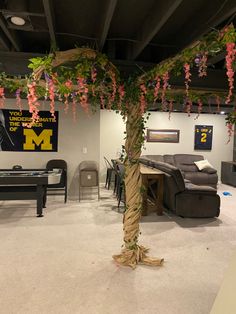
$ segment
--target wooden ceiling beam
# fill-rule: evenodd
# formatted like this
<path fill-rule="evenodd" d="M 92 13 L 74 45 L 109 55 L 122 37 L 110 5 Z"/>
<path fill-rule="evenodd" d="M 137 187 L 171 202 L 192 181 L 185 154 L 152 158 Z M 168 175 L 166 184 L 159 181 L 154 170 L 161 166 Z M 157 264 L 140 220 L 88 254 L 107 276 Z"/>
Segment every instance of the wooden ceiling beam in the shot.
<path fill-rule="evenodd" d="M 102 25 L 101 30 L 99 36 L 99 40 L 98 45 L 99 51 L 102 51 L 109 29 L 113 14 L 114 14 L 115 9 L 117 2 L 117 0 L 107 0 L 107 4 L 105 10 L 104 9 L 105 15 L 102 20 Z"/>
<path fill-rule="evenodd" d="M 57 45 L 56 37 L 55 32 L 55 26 L 54 28 L 55 22 L 53 21 L 55 21 L 53 12 L 52 8 L 52 4 L 51 0 L 43 0 L 43 4 L 46 18 L 49 31 L 51 42 L 55 45 Z"/>
<path fill-rule="evenodd" d="M 236 13 L 236 4 L 235 0 L 227 0 L 223 6 L 222 1 L 218 0 L 217 3 L 214 3 L 214 7 L 206 11 L 205 5 L 205 1 L 202 8 L 201 13 L 194 18 L 191 17 L 187 23 L 188 27 L 184 27 L 180 30 L 182 41 L 178 40 L 179 48 L 182 49 L 188 46 L 189 42 L 193 42 L 199 39 L 204 35 L 211 31 L 211 30 L 219 25 L 225 21 L 225 25 L 229 19 Z M 218 12 L 215 14 L 216 10 Z"/>
<path fill-rule="evenodd" d="M 153 38 L 156 34 L 157 35 L 160 30 L 172 15 L 182 2 L 183 0 L 167 0 L 162 2 L 158 2 L 158 5 L 152 11 L 146 19 L 146 20 L 142 27 L 141 32 L 141 36 L 136 35 L 138 36 L 136 37 L 140 37 L 140 43 L 134 44 L 133 49 L 131 56 L 131 60 L 135 60 L 138 56 L 149 43 Z"/>

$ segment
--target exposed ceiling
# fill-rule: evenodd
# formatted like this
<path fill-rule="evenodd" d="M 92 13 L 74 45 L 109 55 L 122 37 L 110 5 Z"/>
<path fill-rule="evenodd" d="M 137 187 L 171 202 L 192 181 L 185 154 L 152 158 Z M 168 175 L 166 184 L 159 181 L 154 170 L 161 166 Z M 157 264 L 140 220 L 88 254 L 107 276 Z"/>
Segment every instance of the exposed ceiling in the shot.
<path fill-rule="evenodd" d="M 0 0 L 0 70 L 10 74 L 24 74 L 28 72 L 27 66 L 29 57 L 50 52 L 51 47 L 56 47 L 60 50 L 64 50 L 84 46 L 96 49 L 105 53 L 117 66 L 125 77 L 134 72 L 141 73 L 152 67 L 156 63 L 174 55 L 200 37 L 214 28 L 221 28 L 230 22 L 235 23 L 236 7 L 236 0 L 92 0 Z M 224 69 L 224 54 L 220 54 L 209 61 L 210 71 L 207 79 L 200 81 L 197 77 L 192 79 L 192 86 L 199 88 L 227 89 L 227 81 Z M 12 17 L 21 17 L 25 20 L 25 25 L 16 25 L 12 23 Z M 171 82 L 175 86 L 183 85 L 183 81 L 179 79 Z"/>

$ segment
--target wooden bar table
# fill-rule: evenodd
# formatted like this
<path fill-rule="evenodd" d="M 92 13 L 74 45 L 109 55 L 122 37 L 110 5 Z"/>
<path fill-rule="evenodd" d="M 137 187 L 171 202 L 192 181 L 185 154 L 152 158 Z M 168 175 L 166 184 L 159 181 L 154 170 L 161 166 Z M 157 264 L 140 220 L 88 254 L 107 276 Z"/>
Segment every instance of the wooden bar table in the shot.
<path fill-rule="evenodd" d="M 162 215 L 163 213 L 163 190 L 164 172 L 154 168 L 151 168 L 142 164 L 140 164 L 140 171 L 142 179 L 142 185 L 144 186 L 143 197 L 143 209 L 142 214 L 143 216 L 147 215 L 148 207 L 148 188 L 152 194 L 152 200 L 154 201 L 157 212 L 157 215 Z M 157 183 L 156 187 L 156 191 L 153 191 L 153 190 L 151 185 L 156 182 Z"/>

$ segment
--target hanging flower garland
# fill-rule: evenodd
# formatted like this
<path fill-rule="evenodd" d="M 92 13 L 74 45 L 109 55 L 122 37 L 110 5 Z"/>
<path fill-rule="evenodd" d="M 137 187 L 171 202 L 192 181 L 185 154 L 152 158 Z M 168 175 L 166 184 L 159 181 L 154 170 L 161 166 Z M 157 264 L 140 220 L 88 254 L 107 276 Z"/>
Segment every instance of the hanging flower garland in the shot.
<path fill-rule="evenodd" d="M 38 99 L 36 91 L 36 83 L 34 80 L 33 82 L 29 82 L 27 85 L 28 90 L 27 99 L 28 99 L 29 111 L 32 115 L 31 122 L 29 123 L 24 123 L 23 126 L 30 128 L 36 123 L 39 121 L 39 110 L 40 104 L 38 101 Z"/>
<path fill-rule="evenodd" d="M 234 82 L 234 74 L 233 63 L 235 59 L 236 54 L 235 43 L 226 43 L 226 49 L 227 53 L 226 58 L 226 65 L 227 71 L 226 73 L 228 78 L 229 86 L 229 90 L 228 95 L 225 102 L 226 104 L 230 103 L 233 94 Z"/>
<path fill-rule="evenodd" d="M 165 104 L 166 99 L 165 98 L 167 89 L 169 85 L 169 73 L 167 72 L 165 72 L 162 78 L 163 82 L 162 93 L 161 98 L 162 106 L 162 110 L 164 110 L 166 106 L 166 102 Z"/>
<path fill-rule="evenodd" d="M 96 81 L 97 77 L 97 71 L 95 67 L 93 66 L 91 70 L 91 79 L 93 83 L 92 88 L 92 94 L 94 98 L 96 96 L 95 92 L 95 88 L 94 85 Z"/>
<path fill-rule="evenodd" d="M 0 108 L 3 108 L 4 107 L 5 95 L 4 91 L 4 87 L 0 87 Z"/>
<path fill-rule="evenodd" d="M 141 84 L 140 87 L 140 111 L 141 115 L 144 113 L 147 105 L 146 98 L 145 98 L 147 93 L 147 89 L 145 85 L 146 84 Z"/>
<path fill-rule="evenodd" d="M 55 86 L 53 78 L 52 78 L 48 80 L 48 90 L 50 102 L 50 112 L 53 118 L 55 118 Z"/>
<path fill-rule="evenodd" d="M 190 65 L 187 63 L 185 63 L 184 66 L 185 75 L 185 79 L 186 95 L 188 99 L 189 96 L 189 84 L 191 81 Z"/>
<path fill-rule="evenodd" d="M 125 88 L 123 83 L 122 85 L 120 85 L 118 89 L 119 97 L 118 106 L 118 110 L 121 110 L 122 109 L 122 105 L 125 95 Z"/>
<path fill-rule="evenodd" d="M 195 63 L 198 68 L 198 76 L 201 77 L 207 76 L 207 64 L 208 56 L 207 58 L 208 53 L 206 52 L 201 53 L 203 54 L 197 54 L 197 55 L 194 61 Z"/>
<path fill-rule="evenodd" d="M 156 83 L 154 90 L 154 101 L 155 103 L 158 98 L 158 96 L 161 84 L 161 79 L 158 75 L 155 79 Z"/>

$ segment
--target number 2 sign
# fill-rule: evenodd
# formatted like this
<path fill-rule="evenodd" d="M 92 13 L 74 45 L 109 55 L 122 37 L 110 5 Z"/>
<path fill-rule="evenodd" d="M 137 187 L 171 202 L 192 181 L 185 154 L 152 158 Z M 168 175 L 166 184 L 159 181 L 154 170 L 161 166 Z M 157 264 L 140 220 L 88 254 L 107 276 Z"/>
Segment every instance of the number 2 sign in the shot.
<path fill-rule="evenodd" d="M 213 127 L 214 126 L 200 125 L 195 125 L 195 134 L 194 149 L 197 150 L 211 150 L 212 148 Z"/>

